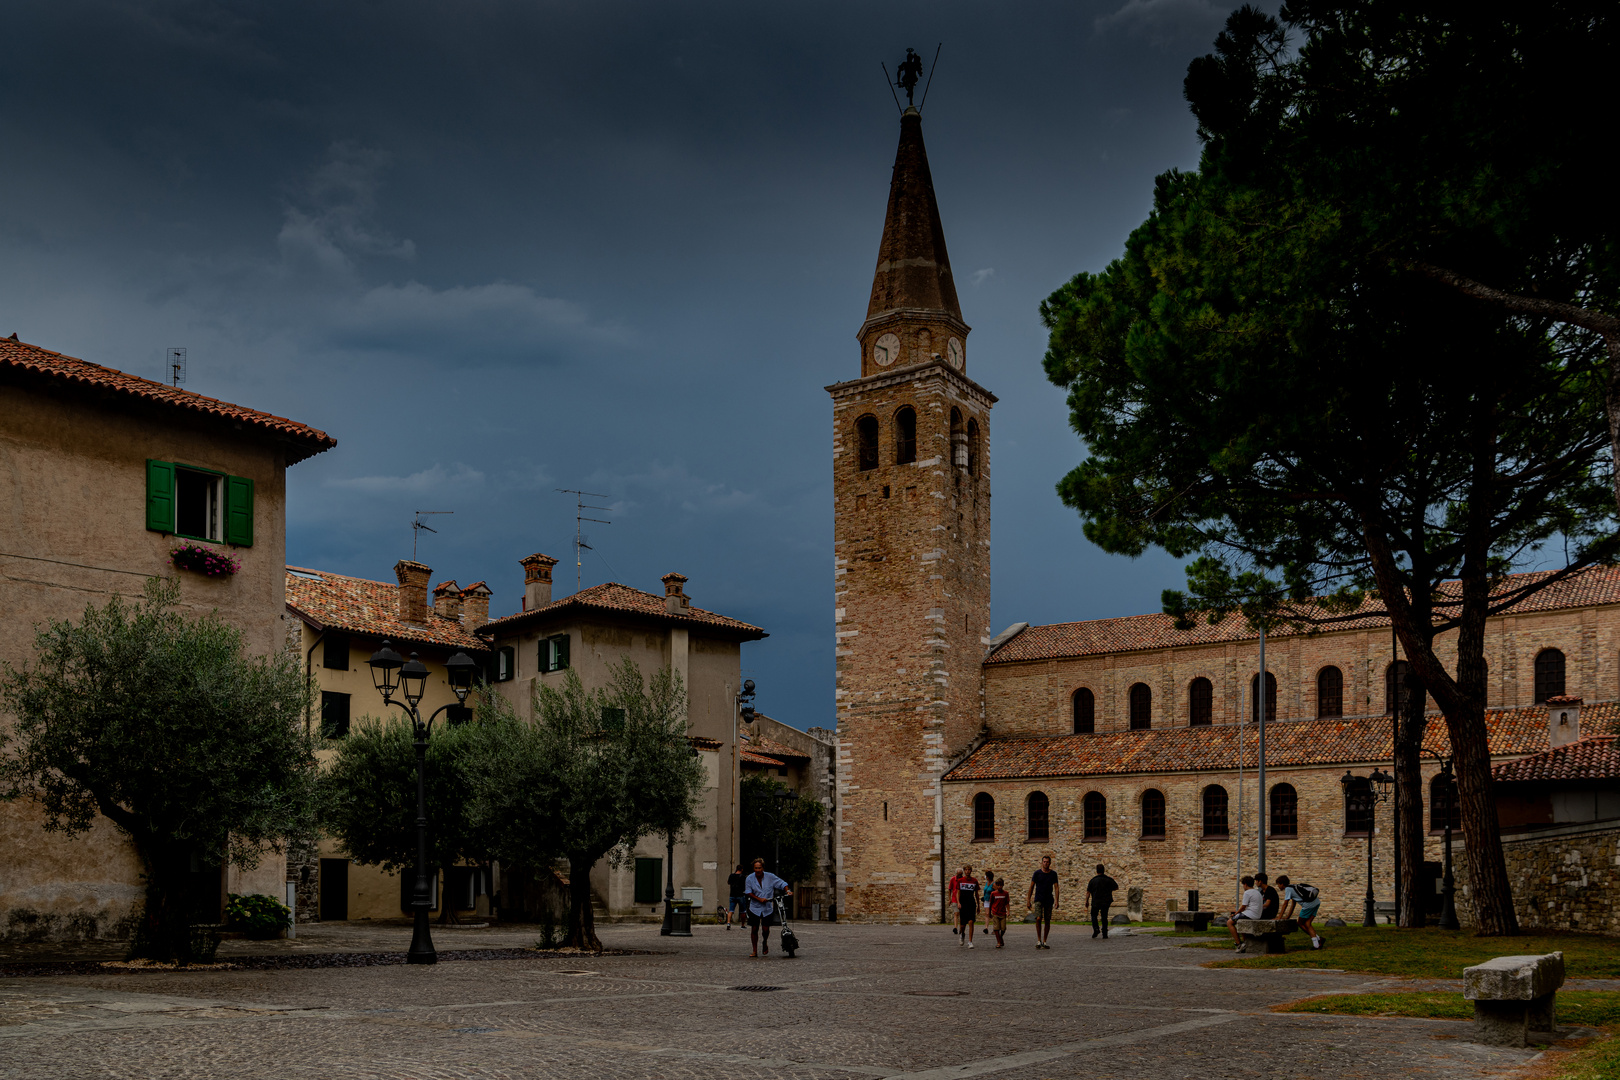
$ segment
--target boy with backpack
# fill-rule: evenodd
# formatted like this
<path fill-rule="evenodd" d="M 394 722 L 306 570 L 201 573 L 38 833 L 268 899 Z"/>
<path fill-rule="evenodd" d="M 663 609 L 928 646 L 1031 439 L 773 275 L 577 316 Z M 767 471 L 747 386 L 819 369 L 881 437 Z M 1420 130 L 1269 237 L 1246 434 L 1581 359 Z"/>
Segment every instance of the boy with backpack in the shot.
<path fill-rule="evenodd" d="M 1306 883 L 1292 884 L 1287 875 L 1279 875 L 1276 884 L 1284 888 L 1284 900 L 1280 916 L 1287 919 L 1292 911 L 1302 927 L 1310 937 L 1313 949 L 1319 950 L 1324 947 L 1325 941 L 1316 931 L 1311 923 L 1321 907 L 1320 890 Z"/>

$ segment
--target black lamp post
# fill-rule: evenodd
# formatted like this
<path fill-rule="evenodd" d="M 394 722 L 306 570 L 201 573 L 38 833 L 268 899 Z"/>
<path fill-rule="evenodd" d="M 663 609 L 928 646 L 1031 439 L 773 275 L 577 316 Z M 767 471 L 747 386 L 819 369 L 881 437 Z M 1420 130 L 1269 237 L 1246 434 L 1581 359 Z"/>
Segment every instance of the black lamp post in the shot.
<path fill-rule="evenodd" d="M 1441 929 L 1455 930 L 1460 928 L 1455 907 L 1455 884 L 1452 859 L 1452 818 L 1455 814 L 1458 803 L 1454 777 L 1452 769 L 1452 757 L 1425 750 L 1441 762 L 1441 771 L 1437 779 L 1443 781 L 1449 796 L 1449 804 L 1444 824 L 1443 851 L 1442 908 L 1438 923 Z M 1433 804 L 1431 798 L 1431 814 Z"/>
<path fill-rule="evenodd" d="M 429 916 L 432 904 L 427 855 L 427 822 L 425 804 L 425 754 L 434 719 L 452 705 L 442 706 L 423 721 L 418 708 L 430 673 L 414 652 L 408 661 L 391 648 L 391 642 L 385 641 L 369 661 L 375 684 L 386 705 L 395 705 L 403 708 L 412 721 L 417 765 L 417 851 L 416 874 L 412 906 L 414 913 L 414 931 L 407 958 L 409 964 L 434 964 L 437 959 L 430 933 Z M 463 652 L 457 652 L 446 663 L 449 683 L 457 698 L 456 705 L 463 705 L 479 666 Z M 396 692 L 404 698 L 404 703 L 393 699 Z"/>
<path fill-rule="evenodd" d="M 1367 848 L 1367 885 L 1364 907 L 1364 927 L 1376 927 L 1373 885 L 1373 843 L 1375 828 L 1375 813 L 1377 802 L 1388 800 L 1393 777 L 1375 768 L 1367 778 L 1368 786 L 1361 797 L 1364 801 L 1368 815 Z M 1340 781 L 1344 786 L 1348 800 L 1351 785 L 1360 778 L 1347 771 Z"/>

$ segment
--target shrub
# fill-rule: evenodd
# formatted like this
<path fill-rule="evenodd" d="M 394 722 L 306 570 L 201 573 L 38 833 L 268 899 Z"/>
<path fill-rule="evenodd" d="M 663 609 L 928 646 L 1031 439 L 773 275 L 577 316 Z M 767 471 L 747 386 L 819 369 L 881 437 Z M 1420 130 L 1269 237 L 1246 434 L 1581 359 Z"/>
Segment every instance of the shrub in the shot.
<path fill-rule="evenodd" d="M 278 937 L 291 923 L 291 912 L 286 906 L 269 896 L 261 894 L 233 894 L 229 894 L 229 901 L 225 914 L 225 924 L 228 929 L 241 932 L 252 940 L 266 940 Z"/>

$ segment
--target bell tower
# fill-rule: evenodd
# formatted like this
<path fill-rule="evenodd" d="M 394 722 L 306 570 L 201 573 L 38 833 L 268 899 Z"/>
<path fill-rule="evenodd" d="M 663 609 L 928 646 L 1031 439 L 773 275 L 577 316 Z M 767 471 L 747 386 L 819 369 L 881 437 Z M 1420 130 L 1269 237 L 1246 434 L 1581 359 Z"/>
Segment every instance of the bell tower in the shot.
<path fill-rule="evenodd" d="M 937 921 L 943 914 L 941 774 L 952 757 L 967 746 L 983 726 L 981 660 L 990 635 L 990 523 L 989 412 L 996 398 L 966 376 L 968 327 L 961 316 L 923 140 L 920 114 L 914 106 L 904 111 L 868 312 L 859 333 L 860 377 L 832 385 L 835 556 L 836 708 L 838 739 L 840 917 L 866 921 Z"/>

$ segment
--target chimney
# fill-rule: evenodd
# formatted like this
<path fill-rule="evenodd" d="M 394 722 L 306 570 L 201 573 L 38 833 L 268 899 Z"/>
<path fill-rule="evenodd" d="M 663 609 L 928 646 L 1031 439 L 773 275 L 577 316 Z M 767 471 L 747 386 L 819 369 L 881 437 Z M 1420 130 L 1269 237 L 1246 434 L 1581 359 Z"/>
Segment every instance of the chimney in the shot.
<path fill-rule="evenodd" d="M 460 591 L 454 579 L 438 584 L 433 590 L 434 611 L 443 618 L 459 622 L 461 618 L 461 608 Z"/>
<path fill-rule="evenodd" d="M 1559 695 L 1547 698 L 1549 747 L 1555 749 L 1580 739 L 1580 714 L 1583 698 L 1565 695 Z"/>
<path fill-rule="evenodd" d="M 460 601 L 462 606 L 464 626 L 471 632 L 489 621 L 489 604 L 491 592 L 482 580 L 472 584 L 460 591 Z"/>
<path fill-rule="evenodd" d="M 431 570 L 428 566 L 409 560 L 401 560 L 396 565 L 395 570 L 399 585 L 399 617 L 403 622 L 425 626 L 427 614 L 427 593 Z"/>
<path fill-rule="evenodd" d="M 520 560 L 525 572 L 525 583 L 523 603 L 523 611 L 532 610 L 550 603 L 552 591 L 552 569 L 559 560 L 543 554 L 537 553 Z"/>
<path fill-rule="evenodd" d="M 689 608 L 689 599 L 683 591 L 683 585 L 689 579 L 678 573 L 669 573 L 662 577 L 666 592 L 665 596 L 666 610 L 672 614 L 684 614 Z"/>

